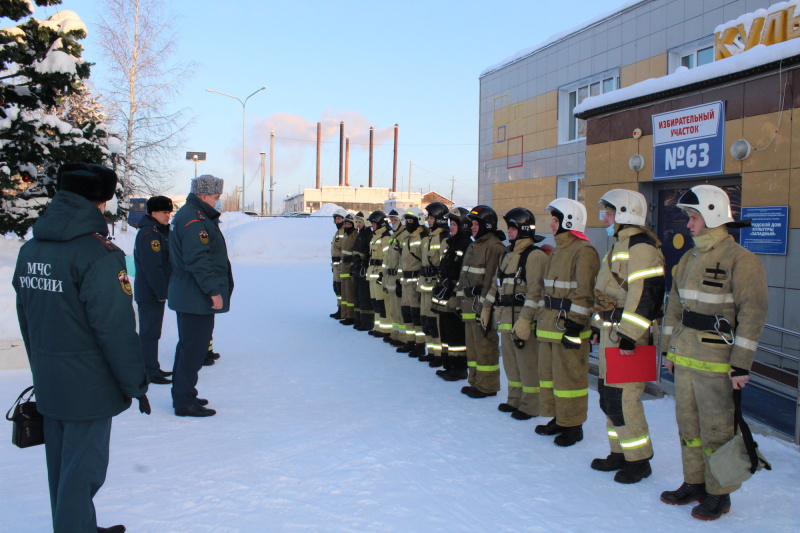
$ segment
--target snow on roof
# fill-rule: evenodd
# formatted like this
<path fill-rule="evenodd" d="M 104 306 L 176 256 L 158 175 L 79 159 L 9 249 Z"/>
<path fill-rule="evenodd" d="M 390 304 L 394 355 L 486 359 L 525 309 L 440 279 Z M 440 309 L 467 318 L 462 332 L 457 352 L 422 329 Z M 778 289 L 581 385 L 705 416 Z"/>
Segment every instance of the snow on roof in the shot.
<path fill-rule="evenodd" d="M 627 0 L 623 5 L 614 10 L 601 14 L 586 22 L 572 28 L 553 35 L 542 42 L 530 48 L 524 49 L 487 68 L 481 72 L 479 79 L 493 72 L 533 54 L 537 51 L 557 42 L 573 34 L 581 31 L 601 22 L 630 8 L 637 4 L 651 1 L 653 0 Z"/>
<path fill-rule="evenodd" d="M 673 73 L 659 78 L 652 78 L 621 89 L 593 97 L 586 98 L 583 102 L 574 108 L 574 112 L 577 116 L 591 110 L 680 87 L 686 86 L 748 70 L 762 65 L 783 60 L 792 57 L 800 55 L 800 38 L 768 46 L 764 45 L 758 45 L 749 50 L 727 58 L 709 63 L 692 69 L 680 67 Z"/>

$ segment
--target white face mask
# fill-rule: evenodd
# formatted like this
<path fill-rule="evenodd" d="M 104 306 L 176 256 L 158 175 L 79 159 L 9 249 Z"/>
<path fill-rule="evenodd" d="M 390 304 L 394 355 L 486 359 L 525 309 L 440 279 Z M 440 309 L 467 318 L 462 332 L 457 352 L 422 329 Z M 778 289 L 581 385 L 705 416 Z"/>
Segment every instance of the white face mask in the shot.
<path fill-rule="evenodd" d="M 214 209 L 220 212 L 222 211 L 223 206 L 221 200 L 217 200 L 214 205 Z"/>

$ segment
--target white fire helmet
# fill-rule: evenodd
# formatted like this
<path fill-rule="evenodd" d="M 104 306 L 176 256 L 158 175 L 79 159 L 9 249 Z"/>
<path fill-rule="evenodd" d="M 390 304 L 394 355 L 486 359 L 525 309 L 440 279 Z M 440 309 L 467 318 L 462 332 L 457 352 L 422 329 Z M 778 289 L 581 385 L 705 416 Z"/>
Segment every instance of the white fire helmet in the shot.
<path fill-rule="evenodd" d="M 403 219 L 410 218 L 415 218 L 420 225 L 424 224 L 425 218 L 425 212 L 418 207 L 412 206 L 407 209 L 403 214 Z"/>
<path fill-rule="evenodd" d="M 557 210 L 565 216 L 561 222 L 562 228 L 569 231 L 573 231 L 584 232 L 587 219 L 587 215 L 585 207 L 581 203 L 571 199 L 563 198 L 558 198 L 549 203 L 546 208 L 548 211 Z"/>
<path fill-rule="evenodd" d="M 347 216 L 348 212 L 344 208 L 340 207 L 338 207 L 334 212 L 332 216 L 335 217 L 339 216 L 343 218 Z"/>
<path fill-rule="evenodd" d="M 643 195 L 635 191 L 624 189 L 613 189 L 604 194 L 598 204 L 602 206 L 606 206 L 615 210 L 614 222 L 618 224 L 628 224 L 642 226 L 646 225 L 647 204 Z"/>
<path fill-rule="evenodd" d="M 677 207 L 685 211 L 689 209 L 692 209 L 700 213 L 704 220 L 706 227 L 711 228 L 715 228 L 725 224 L 734 222 L 731 210 L 729 197 L 721 188 L 711 185 L 698 185 L 685 192 L 678 201 Z"/>

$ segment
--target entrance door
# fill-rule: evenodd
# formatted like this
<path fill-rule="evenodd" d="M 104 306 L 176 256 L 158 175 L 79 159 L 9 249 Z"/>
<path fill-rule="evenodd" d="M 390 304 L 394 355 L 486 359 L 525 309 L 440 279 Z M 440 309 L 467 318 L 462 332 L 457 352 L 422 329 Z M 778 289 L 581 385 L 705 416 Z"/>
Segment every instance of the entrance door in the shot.
<path fill-rule="evenodd" d="M 656 191 L 658 210 L 656 232 L 662 243 L 662 251 L 665 257 L 666 267 L 666 287 L 668 292 L 671 287 L 674 270 L 683 254 L 693 246 L 693 241 L 686 225 L 689 217 L 677 207 L 678 200 L 688 189 L 697 183 L 687 184 L 682 182 L 679 187 L 673 188 L 678 183 L 670 183 L 668 188 L 662 188 Z M 728 194 L 734 219 L 738 221 L 741 217 L 741 183 L 730 185 L 717 185 Z M 730 233 L 738 243 L 739 240 L 739 228 L 730 228 Z"/>

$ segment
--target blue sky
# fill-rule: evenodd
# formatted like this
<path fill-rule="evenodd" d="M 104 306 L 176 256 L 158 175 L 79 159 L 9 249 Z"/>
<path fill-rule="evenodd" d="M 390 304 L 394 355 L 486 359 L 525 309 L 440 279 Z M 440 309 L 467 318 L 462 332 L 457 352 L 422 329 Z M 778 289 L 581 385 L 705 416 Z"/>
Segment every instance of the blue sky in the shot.
<path fill-rule="evenodd" d="M 449 196 L 451 177 L 455 177 L 455 202 L 471 206 L 477 198 L 479 74 L 487 67 L 554 34 L 576 26 L 626 3 L 621 0 L 515 1 L 498 2 L 465 0 L 454 2 L 405 0 L 327 1 L 174 0 L 172 4 L 180 60 L 197 62 L 197 69 L 173 105 L 190 108 L 194 120 L 187 133 L 186 145 L 176 154 L 173 190 L 164 193 L 184 193 L 194 173 L 194 164 L 184 160 L 185 151 L 206 151 L 209 161 L 200 164 L 200 173 L 210 173 L 226 179 L 226 193 L 241 183 L 242 106 L 235 100 L 206 92 L 208 88 L 243 98 L 265 84 L 268 88 L 250 99 L 247 105 L 246 199 L 248 204 L 260 197 L 259 151 L 269 152 L 269 130 L 275 130 L 275 208 L 280 208 L 279 199 L 304 187 L 314 187 L 316 122 L 323 121 L 322 185 L 338 185 L 338 122 L 345 121 L 345 134 L 351 137 L 350 184 L 355 186 L 368 184 L 368 127 L 374 126 L 376 133 L 374 172 L 375 186 L 392 186 L 392 126 L 399 123 L 398 181 L 408 182 L 409 161 L 413 161 L 412 189 L 433 189 Z M 63 8 L 77 12 L 89 28 L 83 57 L 93 63 L 92 82 L 102 90 L 107 71 L 94 41 L 99 0 L 64 0 L 60 6 L 37 8 L 35 16 L 42 19 Z"/>

